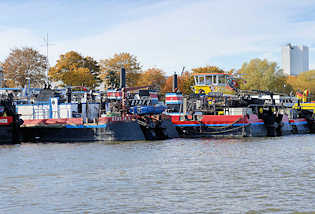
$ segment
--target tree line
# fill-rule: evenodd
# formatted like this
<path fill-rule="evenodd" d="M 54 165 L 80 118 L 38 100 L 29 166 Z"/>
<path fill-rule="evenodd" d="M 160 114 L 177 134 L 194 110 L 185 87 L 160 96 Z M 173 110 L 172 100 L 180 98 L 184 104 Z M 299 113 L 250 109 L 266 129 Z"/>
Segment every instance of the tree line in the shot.
<path fill-rule="evenodd" d="M 61 55 L 57 61 L 55 66 L 48 68 L 48 62 L 46 56 L 42 55 L 35 49 L 26 47 L 21 49 L 17 48 L 12 50 L 7 58 L 1 63 L 5 79 L 5 87 L 23 87 L 27 84 L 27 80 L 30 79 L 31 87 L 42 87 L 47 80 L 45 73 L 48 69 L 48 74 L 49 80 L 57 83 L 61 86 L 76 86 L 90 88 L 95 88 L 103 84 L 105 88 L 119 88 L 119 73 L 122 66 L 126 69 L 126 81 L 128 87 L 146 86 L 150 86 L 162 92 L 170 92 L 172 88 L 173 77 L 165 74 L 163 70 L 156 67 L 143 70 L 141 65 L 136 56 L 129 53 L 124 53 L 114 54 L 112 57 L 98 61 L 89 56 L 84 56 L 77 52 L 71 51 Z M 233 69 L 226 71 L 216 66 L 207 65 L 194 68 L 190 71 L 182 71 L 178 77 L 178 89 L 185 94 L 192 93 L 191 87 L 193 84 L 193 73 L 226 73 L 239 75 L 240 89 L 247 90 L 265 90 L 282 93 L 289 93 L 309 89 L 312 94 L 315 94 L 315 70 L 304 72 L 296 76 L 286 76 L 276 63 L 263 59 L 256 58 L 244 63 L 241 68 L 237 70 Z"/>

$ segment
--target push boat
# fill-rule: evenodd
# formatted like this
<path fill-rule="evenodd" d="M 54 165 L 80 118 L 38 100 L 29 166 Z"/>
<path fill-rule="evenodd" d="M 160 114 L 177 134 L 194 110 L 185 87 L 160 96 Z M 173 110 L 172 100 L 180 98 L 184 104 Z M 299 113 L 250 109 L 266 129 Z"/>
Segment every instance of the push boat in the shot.
<path fill-rule="evenodd" d="M 295 103 L 293 107 L 297 113 L 300 118 L 305 118 L 308 123 L 308 127 L 309 127 L 311 133 L 315 133 L 315 101 L 310 100 L 313 98 L 309 93 L 307 89 L 302 93 L 304 94 L 297 93 L 298 97 L 298 102 Z"/>
<path fill-rule="evenodd" d="M 291 134 L 296 134 L 309 133 L 309 127 L 307 119 L 300 116 L 293 107 L 297 101 L 296 97 L 277 95 L 267 91 L 241 91 L 235 88 L 235 86 L 227 74 L 205 73 L 195 75 L 195 86 L 193 86 L 195 93 L 188 96 L 184 96 L 180 93 L 167 93 L 165 97 L 165 102 L 168 108 L 166 114 L 171 116 L 173 125 L 174 124 L 181 137 L 186 137 L 190 138 L 199 137 L 252 137 L 279 136 Z M 225 94 L 212 90 L 216 87 L 225 87 L 228 86 L 235 89 L 235 94 Z"/>
<path fill-rule="evenodd" d="M 23 124 L 23 120 L 20 119 L 18 114 L 16 113 L 15 104 L 13 101 L 11 94 L 7 95 L 2 94 L 1 96 L 0 94 L 0 144 L 14 144 L 19 143 L 20 126 Z"/>

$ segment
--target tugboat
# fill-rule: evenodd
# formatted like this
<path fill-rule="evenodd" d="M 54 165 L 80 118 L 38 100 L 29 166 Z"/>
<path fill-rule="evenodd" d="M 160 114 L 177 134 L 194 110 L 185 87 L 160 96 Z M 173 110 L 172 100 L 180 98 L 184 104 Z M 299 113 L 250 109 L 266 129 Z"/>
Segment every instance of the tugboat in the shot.
<path fill-rule="evenodd" d="M 15 104 L 13 100 L 13 96 L 11 94 L 7 95 L 0 94 L 0 144 L 16 144 L 20 142 L 19 140 L 20 132 L 20 127 L 23 123 L 23 120 L 20 119 L 18 114 L 16 113 Z"/>
<path fill-rule="evenodd" d="M 183 96 L 179 93 L 172 93 L 166 94 L 166 104 L 168 108 L 167 114 L 171 116 L 173 124 L 175 125 L 181 137 L 225 137 L 229 136 L 234 137 L 244 137 L 248 136 L 257 137 L 272 136 L 270 137 L 285 135 L 293 133 L 308 133 L 309 131 L 305 118 L 298 118 L 296 112 L 292 107 L 296 101 L 296 97 L 291 97 L 279 95 L 274 95 L 273 93 L 265 91 L 241 91 L 237 88 L 234 80 L 230 75 L 213 73 L 194 74 L 195 84 L 193 87 L 195 93 L 189 96 Z M 224 94 L 217 89 L 224 88 L 230 87 L 234 92 L 234 94 Z"/>
<path fill-rule="evenodd" d="M 311 133 L 315 133 L 315 101 L 312 101 L 308 89 L 305 89 L 303 93 L 297 92 L 297 94 L 298 102 L 295 103 L 294 108 L 296 110 L 298 117 L 303 118 L 307 119 L 306 120 Z"/>

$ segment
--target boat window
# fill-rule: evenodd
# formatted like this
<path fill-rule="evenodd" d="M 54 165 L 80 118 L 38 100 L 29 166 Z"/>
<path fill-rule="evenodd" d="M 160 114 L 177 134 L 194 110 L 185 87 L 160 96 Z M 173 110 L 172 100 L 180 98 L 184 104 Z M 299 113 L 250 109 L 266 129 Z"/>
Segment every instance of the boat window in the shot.
<path fill-rule="evenodd" d="M 205 76 L 206 79 L 205 84 L 207 85 L 211 85 L 212 83 L 212 76 Z"/>
<path fill-rule="evenodd" d="M 199 76 L 199 85 L 204 85 L 205 83 L 205 77 L 203 76 Z"/>
<path fill-rule="evenodd" d="M 213 77 L 213 84 L 215 84 L 216 85 L 218 81 L 217 82 L 217 77 L 219 76 L 216 75 L 214 76 Z"/>
<path fill-rule="evenodd" d="M 225 84 L 225 77 L 226 76 L 222 75 L 217 76 L 219 77 L 219 84 Z"/>

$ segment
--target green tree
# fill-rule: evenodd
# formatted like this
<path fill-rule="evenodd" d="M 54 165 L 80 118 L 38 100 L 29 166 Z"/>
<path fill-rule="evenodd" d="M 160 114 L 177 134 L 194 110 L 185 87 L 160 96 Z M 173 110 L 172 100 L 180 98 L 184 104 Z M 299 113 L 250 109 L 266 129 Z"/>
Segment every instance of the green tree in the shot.
<path fill-rule="evenodd" d="M 60 57 L 57 61 L 56 65 L 50 68 L 49 73 L 49 77 L 54 81 L 62 81 L 65 85 L 74 86 L 82 86 L 94 88 L 100 83 L 99 75 L 100 73 L 100 68 L 97 62 L 93 58 L 88 56 L 84 57 L 78 53 L 74 51 L 70 51 L 60 56 Z M 87 82 L 82 78 L 81 81 L 77 81 L 81 78 L 71 78 L 71 75 L 77 75 L 80 73 L 87 77 L 87 72 L 91 73 L 90 74 Z M 85 73 L 82 73 L 83 69 Z M 80 72 L 75 72 L 79 70 Z M 89 78 L 92 77 L 92 80 Z"/>
<path fill-rule="evenodd" d="M 270 62 L 265 59 L 264 60 L 258 59 L 253 59 L 248 63 L 244 63 L 238 73 L 241 74 L 243 81 L 241 81 L 240 88 L 243 90 L 267 90 L 275 92 L 288 92 L 289 88 L 286 82 L 286 78 L 283 74 L 282 70 L 279 69 L 278 65 L 274 62 Z"/>
<path fill-rule="evenodd" d="M 116 85 L 119 80 L 119 72 L 123 66 L 126 70 L 126 82 L 128 87 L 132 87 L 137 85 L 137 82 L 140 76 L 141 68 L 140 64 L 137 60 L 137 58 L 129 53 L 122 53 L 118 54 L 115 54 L 113 57 L 106 59 L 100 61 L 101 71 L 100 78 L 104 81 L 105 81 L 107 87 L 110 87 L 112 85 Z"/>
<path fill-rule="evenodd" d="M 45 74 L 47 67 L 47 58 L 36 50 L 32 48 L 25 47 L 20 49 L 17 48 L 12 50 L 9 55 L 2 64 L 4 77 L 6 79 L 5 84 L 9 87 L 24 87 L 28 83 L 28 79 L 30 79 L 30 83 L 31 87 L 41 87 L 45 82 Z"/>

